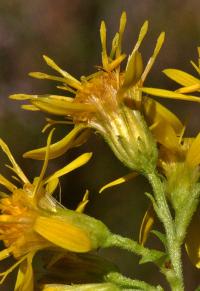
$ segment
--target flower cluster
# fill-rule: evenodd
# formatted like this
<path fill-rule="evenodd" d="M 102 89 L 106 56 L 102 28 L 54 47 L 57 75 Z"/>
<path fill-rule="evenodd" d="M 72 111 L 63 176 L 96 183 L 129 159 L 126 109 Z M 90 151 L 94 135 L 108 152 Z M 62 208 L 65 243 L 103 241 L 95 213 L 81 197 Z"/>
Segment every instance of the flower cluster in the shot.
<path fill-rule="evenodd" d="M 6 144 L 0 139 L 0 147 L 5 152 L 11 163 L 9 167 L 14 173 L 14 178 L 17 184 L 0 175 L 0 184 L 6 188 L 8 193 L 1 192 L 0 209 L 0 237 L 6 248 L 0 252 L 0 261 L 12 255 L 16 259 L 16 263 L 3 273 L 1 283 L 14 268 L 19 267 L 15 289 L 23 291 L 33 290 L 37 287 L 44 291 L 79 290 L 164 290 L 160 285 L 153 286 L 143 281 L 127 278 L 118 273 L 115 268 L 95 255 L 79 256 L 80 253 L 86 253 L 101 248 L 114 246 L 122 248 L 141 256 L 141 263 L 154 262 L 165 276 L 172 290 L 184 291 L 181 251 L 184 243 L 188 254 L 195 266 L 200 269 L 200 238 L 198 230 L 199 225 L 200 175 L 200 133 L 195 137 L 184 137 L 185 126 L 176 115 L 149 95 L 167 98 L 192 101 L 199 103 L 200 80 L 185 72 L 173 69 L 163 70 L 167 76 L 182 86 L 176 91 L 145 87 L 144 83 L 164 42 L 164 31 L 159 35 L 153 52 L 145 67 L 143 63 L 143 59 L 139 49 L 148 30 L 148 22 L 145 21 L 139 33 L 137 41 L 126 63 L 125 69 L 122 68 L 126 55 L 122 50 L 122 41 L 126 23 L 126 13 L 122 13 L 118 31 L 113 38 L 110 53 L 107 49 L 106 25 L 102 20 L 100 31 L 102 63 L 92 75 L 77 79 L 61 68 L 50 57 L 44 56 L 45 62 L 60 75 L 51 75 L 39 72 L 29 73 L 33 78 L 52 80 L 60 84 L 56 87 L 67 93 L 62 95 L 48 94 L 44 95 L 14 94 L 9 98 L 26 101 L 22 108 L 31 111 L 42 111 L 49 115 L 58 116 L 56 120 L 47 117 L 47 123 L 43 131 L 53 126 L 73 124 L 74 128 L 64 137 L 55 143 L 51 143 L 53 128 L 48 137 L 46 146 L 26 152 L 23 157 L 44 161 L 40 175 L 30 182 L 16 162 Z M 139 242 L 113 234 L 102 222 L 82 213 L 88 201 L 88 191 L 76 210 L 68 210 L 52 196 L 59 184 L 59 178 L 89 161 L 92 153 L 84 153 L 73 161 L 46 178 L 46 171 L 49 160 L 65 154 L 71 148 L 82 145 L 89 137 L 92 130 L 99 133 L 109 145 L 115 155 L 131 172 L 127 175 L 105 185 L 100 191 L 127 181 L 141 173 L 151 184 L 153 194 L 146 193 L 151 202 L 141 225 Z M 44 277 L 40 284 L 33 274 L 32 260 L 39 250 L 50 250 L 52 258 L 46 268 L 47 276 L 54 270 L 55 282 L 51 282 Z M 162 222 L 162 231 L 152 231 L 162 242 L 164 250 L 152 250 L 144 246 L 156 217 Z M 73 266 L 72 270 L 73 280 L 69 279 L 66 269 L 55 265 L 62 266 L 63 259 Z M 197 65 L 192 62 L 193 67 L 200 74 L 200 61 Z M 96 280 L 86 279 L 92 271 Z M 74 269 L 81 270 L 80 274 L 73 274 Z"/>

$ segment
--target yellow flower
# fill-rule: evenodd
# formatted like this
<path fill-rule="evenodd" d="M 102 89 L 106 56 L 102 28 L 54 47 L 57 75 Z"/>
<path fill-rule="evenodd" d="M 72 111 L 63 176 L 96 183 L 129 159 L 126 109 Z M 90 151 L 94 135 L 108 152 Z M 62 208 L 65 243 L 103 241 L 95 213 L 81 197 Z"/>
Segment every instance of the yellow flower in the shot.
<path fill-rule="evenodd" d="M 92 232 L 92 227 L 87 225 L 90 218 L 81 213 L 88 201 L 87 196 L 87 191 L 83 200 L 79 205 L 76 211 L 68 210 L 54 199 L 52 195 L 59 183 L 59 177 L 85 164 L 91 157 L 91 153 L 87 153 L 83 154 L 64 167 L 48 177 L 44 177 L 48 162 L 49 156 L 49 149 L 52 131 L 48 138 L 46 155 L 40 175 L 31 183 L 17 164 L 8 147 L 1 139 L 0 146 L 10 160 L 11 166 L 7 166 L 13 171 L 15 180 L 20 186 L 16 186 L 16 183 L 10 181 L 2 175 L 0 175 L 0 183 L 8 190 L 9 194 L 1 192 L 0 207 L 0 238 L 3 242 L 5 246 L 4 250 L 0 251 L 0 261 L 10 256 L 14 256 L 17 261 L 6 271 L 0 274 L 2 278 L 0 282 L 1 284 L 10 272 L 19 267 L 18 275 L 15 290 L 33 290 L 33 279 L 32 260 L 36 252 L 39 250 L 51 247 L 58 247 L 67 251 L 80 252 L 87 252 L 94 248 L 98 247 L 98 240 L 95 236 L 98 230 Z"/>
<path fill-rule="evenodd" d="M 92 128 L 100 132 L 109 144 L 116 155 L 129 167 L 138 169 L 142 165 L 135 165 L 135 158 L 138 157 L 138 153 L 143 152 L 149 162 L 155 165 L 156 157 L 154 142 L 144 122 L 140 112 L 143 114 L 149 126 L 165 121 L 171 124 L 178 135 L 181 131 L 183 126 L 179 119 L 171 112 L 166 108 L 152 99 L 142 95 L 141 89 L 146 78 L 155 61 L 164 41 L 164 33 L 162 32 L 158 38 L 154 51 L 145 68 L 143 68 L 143 64 L 142 57 L 139 51 L 140 46 L 148 30 L 148 23 L 146 20 L 141 29 L 136 43 L 128 59 L 125 71 L 119 67 L 126 56 L 122 51 L 122 39 L 126 23 L 126 14 L 123 13 L 120 20 L 119 30 L 115 35 L 113 39 L 110 53 L 107 52 L 106 26 L 104 22 L 101 23 L 100 31 L 100 35 L 102 47 L 102 65 L 96 73 L 86 77 L 82 76 L 80 81 L 58 66 L 53 60 L 44 55 L 45 62 L 53 69 L 59 73 L 61 77 L 38 72 L 29 73 L 31 76 L 40 79 L 47 79 L 62 83 L 57 87 L 68 92 L 68 96 L 48 95 L 35 95 L 19 94 L 11 95 L 10 98 L 21 100 L 28 100 L 31 104 L 22 105 L 23 108 L 34 111 L 40 110 L 50 114 L 61 116 L 65 119 L 60 121 L 48 119 L 48 123 L 46 127 L 60 123 L 68 123 L 72 120 L 76 127 L 66 136 L 62 140 L 50 146 L 50 158 L 55 158 L 62 154 L 70 147 L 78 145 L 84 142 L 88 134 L 88 128 Z M 45 147 L 40 149 L 35 150 L 25 153 L 23 157 L 28 157 L 36 159 L 44 159 Z M 130 162 L 134 159 L 134 163 Z"/>

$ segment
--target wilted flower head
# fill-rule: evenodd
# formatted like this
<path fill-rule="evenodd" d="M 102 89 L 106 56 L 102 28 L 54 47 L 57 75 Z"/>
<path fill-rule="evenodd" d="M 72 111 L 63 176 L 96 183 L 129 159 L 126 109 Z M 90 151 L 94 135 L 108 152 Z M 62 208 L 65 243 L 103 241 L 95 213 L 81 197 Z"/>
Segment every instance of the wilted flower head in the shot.
<path fill-rule="evenodd" d="M 33 290 L 33 282 L 32 259 L 36 252 L 45 248 L 60 248 L 68 251 L 77 252 L 87 252 L 100 246 L 103 242 L 104 238 L 109 232 L 103 224 L 96 220 L 86 215 L 81 213 L 88 201 L 86 193 L 83 200 L 79 205 L 76 211 L 67 209 L 55 200 L 52 195 L 59 183 L 59 177 L 85 164 L 91 157 L 91 153 L 87 153 L 83 154 L 64 167 L 48 177 L 44 177 L 48 162 L 49 149 L 52 131 L 47 141 L 47 150 L 44 162 L 40 176 L 34 179 L 32 184 L 28 179 L 18 165 L 15 160 L 6 144 L 0 139 L 0 146 L 9 158 L 12 166 L 8 166 L 14 173 L 14 177 L 21 186 L 19 187 L 12 182 L 8 180 L 2 175 L 0 175 L 0 184 L 4 186 L 9 192 L 9 194 L 1 192 L 0 209 L 0 238 L 4 243 L 5 249 L 0 252 L 0 261 L 10 256 L 14 256 L 17 262 L 6 271 L 0 274 L 2 277 L 1 284 L 9 273 L 14 269 L 19 266 L 19 270 L 16 285 L 16 290 Z"/>

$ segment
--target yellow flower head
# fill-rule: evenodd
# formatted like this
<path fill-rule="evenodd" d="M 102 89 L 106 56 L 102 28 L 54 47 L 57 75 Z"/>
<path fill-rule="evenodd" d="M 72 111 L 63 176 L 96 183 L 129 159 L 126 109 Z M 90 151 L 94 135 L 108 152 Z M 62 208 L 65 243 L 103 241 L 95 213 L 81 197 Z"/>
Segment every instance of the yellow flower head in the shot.
<path fill-rule="evenodd" d="M 11 166 L 7 166 L 14 172 L 14 177 L 21 186 L 19 187 L 5 178 L 3 175 L 0 175 L 0 184 L 4 186 L 9 192 L 9 194 L 1 192 L 0 207 L 0 238 L 4 243 L 5 249 L 0 252 L 0 261 L 12 255 L 17 259 L 17 262 L 6 271 L 0 274 L 2 283 L 9 273 L 18 266 L 20 267 L 16 286 L 16 290 L 32 290 L 33 286 L 32 271 L 32 260 L 35 253 L 39 250 L 49 247 L 59 247 L 68 251 L 81 252 L 86 252 L 95 247 L 96 241 L 90 239 L 89 232 L 80 225 L 85 223 L 81 221 L 81 212 L 87 203 L 87 193 L 77 209 L 77 211 L 71 211 L 66 209 L 51 196 L 59 183 L 59 177 L 85 164 L 91 157 L 91 153 L 85 153 L 61 169 L 45 179 L 44 176 L 48 162 L 49 148 L 52 132 L 51 132 L 48 139 L 47 146 L 47 152 L 40 176 L 34 179 L 35 180 L 31 183 L 19 167 L 6 144 L 0 139 L 0 146 L 6 154 L 11 162 Z M 77 219 L 79 223 L 74 222 Z"/>
<path fill-rule="evenodd" d="M 61 77 L 46 74 L 38 72 L 30 73 L 30 76 L 41 79 L 48 79 L 63 83 L 59 88 L 65 90 L 70 95 L 74 95 L 74 98 L 67 96 L 48 95 L 42 96 L 35 95 L 17 94 L 10 96 L 14 99 L 28 100 L 33 104 L 29 105 L 23 105 L 23 108 L 30 110 L 41 110 L 47 113 L 62 116 L 66 119 L 61 121 L 48 120 L 48 125 L 59 123 L 66 123 L 72 120 L 76 126 L 68 136 L 50 147 L 50 158 L 54 158 L 64 153 L 69 147 L 80 144 L 84 141 L 86 136 L 85 129 L 92 128 L 101 133 L 119 159 L 129 167 L 140 171 L 144 170 L 142 165 L 149 163 L 151 167 L 155 167 L 157 155 L 154 141 L 141 115 L 140 110 L 145 114 L 150 123 L 154 123 L 161 119 L 166 119 L 174 125 L 178 131 L 181 126 L 180 122 L 173 114 L 156 102 L 149 98 L 143 98 L 140 90 L 162 46 L 164 39 L 164 33 L 160 33 L 154 52 L 144 69 L 143 64 L 142 57 L 139 51 L 140 46 L 148 30 L 148 23 L 146 20 L 141 29 L 136 43 L 128 59 L 125 71 L 119 67 L 126 56 L 122 51 L 122 40 L 126 22 L 126 14 L 123 13 L 120 20 L 119 30 L 113 38 L 111 50 L 109 55 L 107 51 L 106 24 L 102 21 L 100 29 L 100 35 L 102 47 L 102 65 L 97 72 L 87 77 L 81 77 L 80 81 L 75 78 L 58 66 L 53 60 L 44 55 L 44 60 L 48 65 L 59 73 Z M 44 158 L 45 148 L 26 153 L 24 156 L 39 159 Z"/>

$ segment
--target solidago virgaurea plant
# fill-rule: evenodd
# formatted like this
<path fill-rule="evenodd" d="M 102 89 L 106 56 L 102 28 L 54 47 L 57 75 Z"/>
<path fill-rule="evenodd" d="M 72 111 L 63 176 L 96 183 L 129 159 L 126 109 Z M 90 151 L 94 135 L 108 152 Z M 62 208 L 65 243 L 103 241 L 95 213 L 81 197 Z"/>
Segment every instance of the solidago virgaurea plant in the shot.
<path fill-rule="evenodd" d="M 49 94 L 38 95 L 30 94 L 14 94 L 9 98 L 26 101 L 22 108 L 31 111 L 42 111 L 49 115 L 56 115 L 58 119 L 47 118 L 47 124 L 43 131 L 52 126 L 74 124 L 74 128 L 61 140 L 51 144 L 52 130 L 48 138 L 47 146 L 26 152 L 23 157 L 45 161 L 40 176 L 30 183 L 18 166 L 4 142 L 0 144 L 12 163 L 12 168 L 23 184 L 19 188 L 2 176 L 0 182 L 10 191 L 11 195 L 2 196 L 0 207 L 2 214 L 0 218 L 1 238 L 7 248 L 0 253 L 2 260 L 12 254 L 18 262 L 2 275 L 3 279 L 18 265 L 19 269 L 15 290 L 33 290 L 33 281 L 32 259 L 37 251 L 50 248 L 53 255 L 52 266 L 57 262 L 55 249 L 61 251 L 61 258 L 66 257 L 68 253 L 86 253 L 99 248 L 116 247 L 121 248 L 140 256 L 140 264 L 153 263 L 165 277 L 171 289 L 177 291 L 185 290 L 182 255 L 184 245 L 191 260 L 196 267 L 200 268 L 199 202 L 200 198 L 199 170 L 200 162 L 200 133 L 195 137 L 186 137 L 184 125 L 176 115 L 149 95 L 172 99 L 191 101 L 199 103 L 200 79 L 180 70 L 166 69 L 164 73 L 183 87 L 175 91 L 164 89 L 145 87 L 145 81 L 163 44 L 165 36 L 164 31 L 159 35 L 153 53 L 145 66 L 139 49 L 148 30 L 148 22 L 145 21 L 139 33 L 137 41 L 123 68 L 126 55 L 122 49 L 122 41 L 126 23 L 126 13 L 122 13 L 118 31 L 113 38 L 110 53 L 107 49 L 106 25 L 102 20 L 100 32 L 102 62 L 97 71 L 89 76 L 82 76 L 79 81 L 55 63 L 51 58 L 44 56 L 45 63 L 60 75 L 51 75 L 39 72 L 29 73 L 34 78 L 56 81 L 59 89 L 63 91 L 63 95 Z M 68 165 L 46 178 L 44 176 L 48 160 L 61 156 L 74 147 L 82 145 L 89 137 L 92 130 L 100 134 L 108 144 L 115 155 L 130 171 L 127 175 L 116 180 L 102 187 L 101 192 L 108 188 L 124 182 L 140 174 L 148 180 L 152 188 L 151 193 L 145 193 L 151 202 L 141 224 L 139 242 L 113 233 L 100 221 L 82 213 L 88 199 L 86 194 L 76 211 L 69 210 L 56 201 L 52 195 L 58 184 L 59 177 L 86 163 L 91 157 L 90 153 L 83 154 Z M 53 282 L 44 282 L 37 287 L 44 291 L 63 290 L 165 290 L 160 285 L 154 286 L 145 281 L 125 277 L 119 271 L 108 268 L 100 281 L 77 282 L 64 282 L 60 280 Z M 150 231 L 160 240 L 163 246 L 162 250 L 149 249 L 145 245 Z M 156 218 L 162 223 L 162 231 L 151 230 Z M 199 75 L 200 64 L 191 63 Z M 64 278 L 68 267 L 62 269 L 62 278 Z"/>

